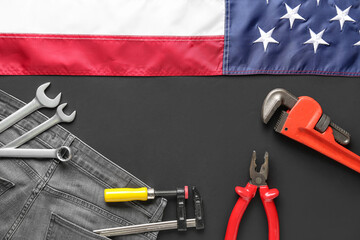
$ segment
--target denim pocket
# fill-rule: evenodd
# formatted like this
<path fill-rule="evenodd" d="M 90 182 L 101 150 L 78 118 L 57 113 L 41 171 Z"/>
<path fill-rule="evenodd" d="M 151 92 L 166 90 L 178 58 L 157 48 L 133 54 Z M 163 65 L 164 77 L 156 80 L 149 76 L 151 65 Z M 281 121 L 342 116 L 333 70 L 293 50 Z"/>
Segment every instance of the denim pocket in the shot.
<path fill-rule="evenodd" d="M 52 213 L 50 222 L 46 235 L 46 240 L 110 240 L 110 239 L 99 235 L 94 233 L 67 220 L 53 213 Z"/>
<path fill-rule="evenodd" d="M 11 188 L 15 186 L 15 184 L 10 181 L 0 177 L 0 198 L 1 196 L 2 195 Z"/>

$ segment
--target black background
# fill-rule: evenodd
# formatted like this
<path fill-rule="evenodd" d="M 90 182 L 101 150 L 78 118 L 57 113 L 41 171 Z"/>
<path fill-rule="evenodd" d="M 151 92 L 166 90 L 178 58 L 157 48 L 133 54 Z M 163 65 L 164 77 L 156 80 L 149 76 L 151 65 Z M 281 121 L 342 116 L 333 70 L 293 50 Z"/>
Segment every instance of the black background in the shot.
<path fill-rule="evenodd" d="M 206 218 L 206 230 L 201 232 L 191 229 L 184 233 L 173 231 L 160 232 L 159 240 L 168 239 L 223 239 L 231 211 L 238 197 L 234 191 L 234 186 L 245 186 L 249 178 L 249 164 L 252 150 L 256 150 L 261 162 L 266 149 L 270 154 L 270 169 L 268 185 L 279 189 L 280 195 L 276 200 L 280 221 L 281 238 L 288 240 L 321 239 L 359 239 L 360 191 L 360 175 L 332 160 L 272 130 L 274 122 L 267 126 L 262 123 L 260 116 L 262 102 L 269 91 L 277 87 L 285 88 L 297 96 L 311 96 L 320 103 L 324 111 L 336 123 L 352 134 L 352 140 L 348 148 L 355 153 L 360 153 L 360 113 L 359 78 L 303 76 L 249 76 L 219 77 L 153 77 L 149 78 L 113 77 L 22 76 L 0 76 L 0 88 L 26 102 L 33 99 L 37 86 L 50 80 L 49 96 L 55 96 L 60 90 L 63 94 L 63 102 L 68 102 L 67 112 L 78 110 L 77 119 L 71 124 L 62 125 L 113 161 L 157 189 L 170 189 L 185 185 L 197 185 L 204 199 Z M 267 239 L 267 219 L 258 194 L 248 207 L 241 223 L 237 239 Z M 163 219 L 170 220 L 175 219 L 175 201 L 170 200 Z M 194 214 L 189 207 L 188 216 Z M 53 112 L 41 111 L 51 116 Z"/>

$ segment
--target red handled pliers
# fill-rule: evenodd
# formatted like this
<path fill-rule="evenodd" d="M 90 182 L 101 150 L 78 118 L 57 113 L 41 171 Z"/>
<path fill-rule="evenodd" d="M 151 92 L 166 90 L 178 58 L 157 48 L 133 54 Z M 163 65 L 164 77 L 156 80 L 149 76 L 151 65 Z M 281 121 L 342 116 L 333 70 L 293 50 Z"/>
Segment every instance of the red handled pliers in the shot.
<path fill-rule="evenodd" d="M 268 221 L 269 240 L 279 240 L 280 237 L 279 232 L 279 222 L 278 215 L 275 204 L 273 200 L 279 195 L 279 191 L 276 188 L 270 190 L 266 182 L 268 175 L 268 153 L 266 152 L 264 157 L 264 161 L 259 172 L 256 171 L 256 153 L 257 152 L 253 151 L 250 167 L 250 180 L 246 187 L 236 187 L 235 190 L 240 197 L 237 202 L 231 214 L 228 224 L 226 232 L 225 240 L 236 240 L 239 226 L 242 217 L 247 207 L 251 200 L 255 197 L 257 189 L 259 188 L 260 196 L 264 206 Z"/>

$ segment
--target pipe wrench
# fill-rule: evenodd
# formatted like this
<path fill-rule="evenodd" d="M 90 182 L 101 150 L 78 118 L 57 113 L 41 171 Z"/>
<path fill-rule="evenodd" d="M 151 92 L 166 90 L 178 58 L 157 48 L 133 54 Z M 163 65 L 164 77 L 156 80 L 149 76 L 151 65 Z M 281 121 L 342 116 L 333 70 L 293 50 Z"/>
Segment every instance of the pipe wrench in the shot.
<path fill-rule="evenodd" d="M 266 125 L 277 110 L 282 106 L 288 110 L 282 111 L 274 130 L 299 142 L 327 156 L 352 169 L 360 173 L 360 157 L 343 146 L 350 142 L 350 134 L 331 121 L 330 117 L 323 113 L 320 104 L 313 99 L 307 96 L 296 97 L 284 89 L 274 89 L 268 94 L 263 103 L 262 110 L 262 120 Z"/>

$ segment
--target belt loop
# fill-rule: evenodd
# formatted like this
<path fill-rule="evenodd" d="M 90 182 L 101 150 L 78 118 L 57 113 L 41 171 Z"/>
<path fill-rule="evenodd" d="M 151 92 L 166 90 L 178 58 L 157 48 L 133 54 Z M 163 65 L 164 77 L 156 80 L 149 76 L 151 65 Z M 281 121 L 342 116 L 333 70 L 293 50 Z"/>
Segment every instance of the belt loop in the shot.
<path fill-rule="evenodd" d="M 72 134 L 68 134 L 68 135 L 63 144 L 63 146 L 68 146 L 69 147 L 75 139 L 75 136 Z"/>

